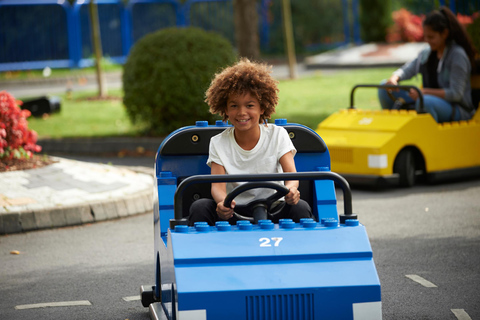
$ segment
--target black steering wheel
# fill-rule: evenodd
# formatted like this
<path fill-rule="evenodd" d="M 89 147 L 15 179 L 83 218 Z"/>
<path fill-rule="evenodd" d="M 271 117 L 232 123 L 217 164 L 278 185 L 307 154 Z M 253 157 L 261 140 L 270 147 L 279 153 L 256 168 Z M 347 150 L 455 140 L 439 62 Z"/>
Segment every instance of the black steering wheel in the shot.
<path fill-rule="evenodd" d="M 251 213 L 251 216 L 244 216 L 239 214 L 234 211 L 234 215 L 241 220 L 248 220 L 256 223 L 260 220 L 263 220 L 274 216 L 280 212 L 280 209 L 275 212 L 271 212 L 272 206 L 279 199 L 289 193 L 289 189 L 283 185 L 272 182 L 249 182 L 241 185 L 232 190 L 226 197 L 224 200 L 224 206 L 229 208 L 234 198 L 245 191 L 258 188 L 264 188 L 276 190 L 276 192 L 267 198 L 259 199 L 255 199 L 246 204 L 236 206 L 235 208 L 239 209 L 243 212 L 247 212 Z"/>
<path fill-rule="evenodd" d="M 381 88 L 386 90 L 388 96 L 394 103 L 392 109 L 396 109 L 415 110 L 416 102 L 407 102 L 402 98 L 397 98 L 393 95 L 392 90 L 408 90 L 412 89 L 417 91 L 419 99 L 419 108 L 416 112 L 420 114 L 426 113 L 424 109 L 423 99 L 423 95 L 421 91 L 418 87 L 410 85 L 390 85 L 364 84 L 360 84 L 354 86 L 351 91 L 350 96 L 350 109 L 354 109 L 354 93 L 356 89 L 363 88 Z"/>
<path fill-rule="evenodd" d="M 385 90 L 388 96 L 393 102 L 394 103 L 392 107 L 392 109 L 397 109 L 397 110 L 401 109 L 408 110 L 414 110 L 415 108 L 415 101 L 411 102 L 407 102 L 401 97 L 395 97 L 392 92 L 392 89 L 387 89 Z"/>

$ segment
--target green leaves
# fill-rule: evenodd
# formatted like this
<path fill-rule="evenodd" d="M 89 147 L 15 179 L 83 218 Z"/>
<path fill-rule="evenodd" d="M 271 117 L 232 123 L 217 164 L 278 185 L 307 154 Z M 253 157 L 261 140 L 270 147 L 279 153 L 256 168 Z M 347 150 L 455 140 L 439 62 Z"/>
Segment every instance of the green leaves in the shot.
<path fill-rule="evenodd" d="M 232 64 L 236 59 L 233 48 L 228 40 L 213 32 L 207 32 L 197 28 L 167 28 L 147 35 L 135 43 L 124 66 L 123 81 L 124 101 L 130 120 L 134 123 L 142 123 L 147 125 L 149 134 L 159 136 L 167 134 L 181 126 L 194 125 L 197 120 L 213 121 L 214 116 L 209 113 L 209 109 L 204 100 L 205 91 L 214 75 L 219 69 Z"/>

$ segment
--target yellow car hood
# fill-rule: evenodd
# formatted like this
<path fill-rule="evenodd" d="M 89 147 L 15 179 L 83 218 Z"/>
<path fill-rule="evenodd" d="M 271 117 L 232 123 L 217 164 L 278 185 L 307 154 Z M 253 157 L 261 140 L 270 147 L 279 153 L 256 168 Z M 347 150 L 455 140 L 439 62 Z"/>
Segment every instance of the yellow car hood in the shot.
<path fill-rule="evenodd" d="M 390 139 L 394 138 L 395 134 L 410 122 L 417 115 L 415 112 L 399 111 L 372 111 L 364 110 L 350 109 L 348 110 L 342 110 L 333 114 L 324 121 L 320 123 L 316 131 L 322 138 L 329 147 L 334 146 L 338 147 L 349 146 L 375 148 L 379 148 L 386 144 Z"/>
<path fill-rule="evenodd" d="M 410 121 L 417 116 L 416 112 L 398 111 L 391 111 L 387 110 L 383 111 L 374 111 L 364 110 L 351 109 L 347 110 L 342 110 L 333 114 L 325 120 L 319 125 L 318 129 L 328 129 L 362 131 L 378 131 L 395 132 L 399 130 Z"/>

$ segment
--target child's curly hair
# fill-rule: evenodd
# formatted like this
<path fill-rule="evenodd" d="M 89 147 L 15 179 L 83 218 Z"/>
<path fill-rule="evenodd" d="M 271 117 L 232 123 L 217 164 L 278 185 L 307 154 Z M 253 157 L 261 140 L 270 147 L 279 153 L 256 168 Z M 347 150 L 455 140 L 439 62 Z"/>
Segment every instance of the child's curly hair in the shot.
<path fill-rule="evenodd" d="M 275 108 L 278 102 L 278 91 L 277 82 L 271 75 L 271 67 L 260 63 L 252 62 L 245 58 L 243 58 L 232 66 L 226 68 L 215 76 L 206 92 L 206 97 L 205 101 L 210 107 L 211 114 L 218 114 L 222 116 L 224 121 L 228 121 L 228 116 L 226 115 L 227 101 L 230 95 L 242 95 L 248 92 L 257 98 L 260 103 L 261 110 L 265 112 L 260 117 L 260 123 L 264 122 L 275 112 Z"/>

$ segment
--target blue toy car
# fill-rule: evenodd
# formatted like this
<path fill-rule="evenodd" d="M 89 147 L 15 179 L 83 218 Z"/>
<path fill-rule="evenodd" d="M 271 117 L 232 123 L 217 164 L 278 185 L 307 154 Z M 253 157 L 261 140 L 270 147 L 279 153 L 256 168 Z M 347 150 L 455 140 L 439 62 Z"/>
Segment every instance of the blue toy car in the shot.
<path fill-rule="evenodd" d="M 210 168 L 206 165 L 210 138 L 224 130 L 228 125 L 219 120 L 214 126 L 200 120 L 196 125 L 176 130 L 163 141 L 157 153 L 155 167 L 154 227 L 155 237 L 155 286 L 141 286 L 142 304 L 149 309 L 153 319 L 233 320 L 282 319 L 381 319 L 381 288 L 365 227 L 359 223 L 352 211 L 351 193 L 348 183 L 339 175 L 330 171 L 330 156 L 327 147 L 319 135 L 307 127 L 277 119 L 274 123 L 285 127 L 297 150 L 295 158 L 297 173 L 253 175 L 210 175 Z M 268 198 L 251 205 L 256 217 L 253 224 L 250 219 L 231 225 L 225 221 L 212 226 L 200 222 L 189 228 L 186 219 L 191 202 L 201 198 L 211 198 L 210 189 L 212 182 L 244 181 L 243 190 L 231 191 L 236 194 L 250 188 L 267 185 L 272 180 L 299 180 L 302 198 L 310 204 L 317 220 L 305 219 L 298 223 L 285 219 L 276 224 L 268 220 Z M 338 214 L 334 182 L 344 190 L 344 215 Z"/>

